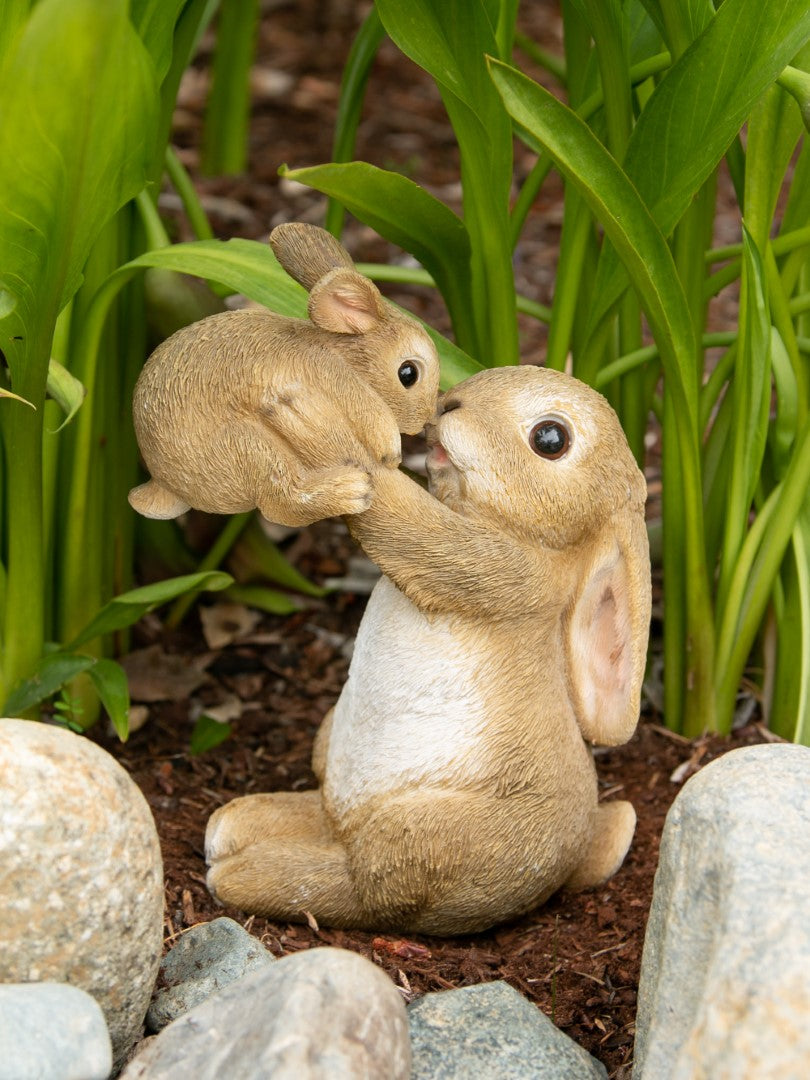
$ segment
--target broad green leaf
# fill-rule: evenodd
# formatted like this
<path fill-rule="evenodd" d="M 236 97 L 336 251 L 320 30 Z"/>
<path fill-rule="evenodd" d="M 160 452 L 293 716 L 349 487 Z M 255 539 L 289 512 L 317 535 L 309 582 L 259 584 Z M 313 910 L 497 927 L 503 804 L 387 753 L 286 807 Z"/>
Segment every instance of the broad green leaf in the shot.
<path fill-rule="evenodd" d="M 162 82 L 169 69 L 172 59 L 175 27 L 182 11 L 186 4 L 186 0 L 131 0 L 130 11 L 131 20 L 152 59 L 156 72 L 158 83 Z"/>
<path fill-rule="evenodd" d="M 109 280 L 109 290 L 105 289 L 104 301 L 108 302 L 115 290 L 129 280 L 138 269 L 149 267 L 160 267 L 198 276 L 232 289 L 282 315 L 303 318 L 307 316 L 307 292 L 282 269 L 268 245 L 249 240 L 233 239 L 227 241 L 213 240 L 179 244 L 145 253 L 117 270 Z M 436 344 L 442 364 L 442 387 L 446 388 L 481 369 L 481 365 L 431 327 L 424 326 Z"/>
<path fill-rule="evenodd" d="M 695 348 L 694 331 L 682 288 L 667 244 L 647 209 L 625 174 L 585 124 L 570 110 L 539 85 L 506 65 L 492 61 L 492 75 L 510 114 L 542 144 L 566 178 L 578 188 L 618 252 L 645 308 L 667 369 L 667 375 L 691 417 L 697 417 L 697 394 L 690 375 L 690 360 Z"/>
<path fill-rule="evenodd" d="M 793 101 L 777 86 L 771 86 L 755 106 L 749 119 L 747 128 L 745 186 L 744 190 L 745 224 L 758 248 L 763 251 L 769 238 L 778 199 L 789 163 L 803 130 L 802 121 Z"/>
<path fill-rule="evenodd" d="M 231 724 L 218 721 L 203 713 L 198 719 L 192 731 L 190 742 L 190 751 L 193 756 L 197 756 L 219 745 L 230 737 L 233 730 Z"/>
<path fill-rule="evenodd" d="M 431 327 L 423 323 L 425 329 L 433 340 L 440 358 L 441 370 L 440 387 L 442 391 L 448 390 L 459 382 L 482 370 L 484 366 L 472 358 L 468 354 Z"/>
<path fill-rule="evenodd" d="M 46 388 L 48 395 L 57 402 L 65 414 L 65 419 L 57 430 L 64 428 L 74 416 L 84 401 L 86 390 L 82 383 L 65 368 L 51 357 L 49 364 Z"/>
<path fill-rule="evenodd" d="M 92 667 L 87 668 L 87 674 L 94 686 L 101 702 L 108 714 L 115 730 L 121 741 L 126 741 L 129 731 L 129 710 L 130 702 L 127 678 L 123 668 L 112 659 L 100 659 Z"/>
<path fill-rule="evenodd" d="M 643 0 L 644 5 L 663 38 L 677 55 L 704 30 L 714 13 L 714 9 L 710 0 Z"/>
<path fill-rule="evenodd" d="M 238 540 L 235 551 L 239 569 L 239 576 L 251 583 L 260 579 L 271 582 L 306 595 L 322 598 L 329 591 L 314 584 L 290 563 L 275 543 L 265 534 L 258 518 L 254 515 Z"/>
<path fill-rule="evenodd" d="M 135 589 L 114 598 L 101 610 L 67 647 L 72 650 L 97 637 L 134 624 L 140 617 L 158 606 L 191 590 L 219 591 L 234 583 L 230 575 L 216 571 L 209 571 L 186 575 Z"/>
<path fill-rule="evenodd" d="M 669 235 L 700 188 L 728 149 L 759 98 L 810 37 L 810 7 L 805 0 L 772 0 L 765 6 L 761 0 L 725 0 L 705 29 L 662 79 L 644 109 L 634 130 L 622 165 L 664 236 Z M 590 323 L 595 328 L 628 284 L 615 252 L 606 247 L 601 256 Z"/>
<path fill-rule="evenodd" d="M 224 242 L 218 240 L 198 241 L 176 245 L 147 252 L 121 267 L 113 277 L 127 278 L 137 268 L 156 267 L 193 275 L 221 284 L 283 315 L 294 317 L 307 317 L 307 292 L 282 269 L 268 245 L 250 240 L 232 239 Z"/>
<path fill-rule="evenodd" d="M 97 662 L 95 657 L 58 652 L 44 656 L 38 664 L 33 675 L 17 686 L 7 699 L 3 708 L 4 715 L 16 716 L 49 698 L 79 674 L 88 670 Z"/>
<path fill-rule="evenodd" d="M 0 67 L 3 60 L 10 48 L 15 36 L 20 30 L 28 16 L 31 5 L 31 0 L 0 0 Z"/>
<path fill-rule="evenodd" d="M 308 185 L 338 200 L 353 214 L 387 239 L 411 253 L 429 272 L 446 298 L 454 321 L 462 314 L 468 314 L 470 265 L 470 239 L 463 221 L 444 204 L 406 177 L 362 162 L 332 164 L 281 172 L 291 179 Z"/>
<path fill-rule="evenodd" d="M 275 615 L 287 615 L 301 610 L 301 603 L 288 595 L 273 589 L 258 585 L 236 585 L 228 588 L 224 594 L 227 599 Z"/>
<path fill-rule="evenodd" d="M 95 240 L 107 220 L 143 186 L 158 100 L 152 63 L 129 20 L 126 0 L 39 0 L 0 74 L 3 122 L 0 126 L 0 156 L 8 165 L 0 171 L 0 287 L 17 299 L 15 311 L 0 322 L 0 344 L 11 370 L 13 385 L 23 378 L 44 392 L 48 356 L 45 351 L 57 314 L 79 286 L 82 267 Z"/>
<path fill-rule="evenodd" d="M 376 6 L 385 29 L 399 48 L 434 77 L 438 84 L 459 145 L 465 222 L 471 241 L 471 276 L 474 301 L 463 324 L 450 303 L 458 343 L 488 365 L 517 362 L 519 353 L 517 333 L 509 217 L 509 205 L 512 177 L 512 125 L 487 74 L 486 57 L 499 54 L 491 8 L 477 0 L 377 0 Z"/>

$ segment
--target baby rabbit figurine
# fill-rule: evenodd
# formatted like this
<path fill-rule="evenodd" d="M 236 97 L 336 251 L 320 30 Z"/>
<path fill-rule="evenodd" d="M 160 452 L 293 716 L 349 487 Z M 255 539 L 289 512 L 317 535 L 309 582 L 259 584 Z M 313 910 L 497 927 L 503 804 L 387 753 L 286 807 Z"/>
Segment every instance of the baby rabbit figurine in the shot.
<path fill-rule="evenodd" d="M 191 507 L 215 513 L 233 513 L 257 508 L 268 521 L 294 526 L 367 508 L 371 497 L 369 471 L 378 464 L 395 468 L 401 459 L 400 432 L 417 433 L 433 413 L 439 384 L 439 361 L 433 342 L 419 324 L 384 299 L 374 285 L 355 270 L 349 254 L 330 234 L 314 226 L 294 223 L 277 226 L 269 243 L 286 271 L 309 290 L 309 320 L 286 318 L 266 311 L 246 310 L 215 314 L 178 331 L 156 349 L 145 365 L 134 390 L 133 413 L 136 437 L 151 479 L 129 492 L 130 505 L 149 518 L 174 518 Z"/>
<path fill-rule="evenodd" d="M 617 745 L 631 737 L 637 722 L 650 615 L 650 570 L 644 511 L 646 488 L 613 410 L 596 391 L 558 371 L 526 366 L 485 370 L 441 397 L 435 425 L 428 427 L 430 494 L 398 470 L 376 469 L 371 507 L 347 521 L 354 536 L 385 573 L 372 594 L 358 634 L 347 682 L 317 736 L 312 765 L 322 787 L 312 792 L 249 795 L 221 807 L 209 821 L 206 838 L 209 889 L 224 903 L 282 921 L 302 921 L 308 912 L 322 925 L 444 935 L 479 931 L 530 910 L 562 886 L 575 889 L 603 882 L 620 867 L 635 829 L 635 812 L 625 800 L 598 804 L 595 768 L 586 741 Z"/>

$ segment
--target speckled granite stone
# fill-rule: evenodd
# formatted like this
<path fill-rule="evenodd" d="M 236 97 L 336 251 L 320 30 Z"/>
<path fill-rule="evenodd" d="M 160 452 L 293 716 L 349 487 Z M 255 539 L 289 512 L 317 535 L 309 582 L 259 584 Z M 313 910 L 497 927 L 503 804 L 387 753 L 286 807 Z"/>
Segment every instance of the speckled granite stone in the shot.
<path fill-rule="evenodd" d="M 0 909 L 1 917 L 0 982 L 63 982 L 85 989 L 99 1002 L 109 1027 L 115 1060 L 121 1060 L 139 1035 L 156 978 L 162 947 L 163 889 L 160 848 L 152 815 L 139 789 L 115 760 L 89 739 L 57 727 L 30 721 L 0 719 Z"/>

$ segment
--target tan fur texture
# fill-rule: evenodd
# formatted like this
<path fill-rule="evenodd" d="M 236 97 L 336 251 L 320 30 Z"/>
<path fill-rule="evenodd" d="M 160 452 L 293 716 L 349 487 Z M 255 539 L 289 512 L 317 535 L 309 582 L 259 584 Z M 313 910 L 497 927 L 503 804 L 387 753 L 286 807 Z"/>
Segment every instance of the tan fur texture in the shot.
<path fill-rule="evenodd" d="M 597 392 L 558 372 L 524 367 L 483 371 L 443 396 L 429 435 L 430 494 L 397 470 L 375 470 L 371 507 L 348 520 L 352 533 L 385 575 L 374 590 L 360 629 L 346 686 L 316 741 L 313 764 L 322 787 L 302 795 L 246 796 L 216 811 L 205 836 L 210 888 L 223 902 L 281 920 L 302 920 L 307 912 L 326 925 L 443 934 L 475 932 L 531 909 L 561 887 L 581 888 L 604 881 L 619 868 L 632 838 L 636 815 L 628 802 L 598 804 L 596 776 L 586 738 L 615 743 L 629 738 L 637 720 L 650 613 L 649 557 L 644 522 L 645 486 L 614 413 Z M 553 459 L 538 453 L 534 433 L 550 422 L 569 435 L 564 453 Z"/>
<path fill-rule="evenodd" d="M 355 271 L 349 255 L 333 237 L 312 225 L 279 225 L 270 241 L 285 270 L 310 289 L 309 320 L 285 318 L 262 310 L 226 312 L 202 320 L 174 334 L 155 351 L 145 365 L 134 391 L 133 416 L 139 447 L 152 480 L 130 491 L 130 504 L 146 517 L 171 518 L 192 507 L 214 513 L 233 513 L 258 508 L 266 519 L 286 525 L 303 525 L 330 516 L 360 512 L 371 504 L 371 471 L 380 466 L 395 468 L 401 457 L 399 432 L 416 433 L 434 411 L 440 367 L 433 342 L 419 324 L 386 301 L 370 281 Z M 405 363 L 418 372 L 413 385 L 404 386 L 399 373 Z"/>

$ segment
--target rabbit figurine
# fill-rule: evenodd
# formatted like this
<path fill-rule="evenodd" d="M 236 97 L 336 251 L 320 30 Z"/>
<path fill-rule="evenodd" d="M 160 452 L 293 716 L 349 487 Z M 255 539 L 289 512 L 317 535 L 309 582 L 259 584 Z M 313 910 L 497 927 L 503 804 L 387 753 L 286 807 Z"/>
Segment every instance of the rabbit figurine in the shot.
<path fill-rule="evenodd" d="M 321 788 L 303 793 L 256 794 L 236 799 L 213 814 L 206 833 L 209 889 L 226 904 L 283 921 L 302 921 L 308 912 L 322 925 L 443 935 L 478 931 L 528 911 L 561 887 L 579 888 L 603 882 L 619 869 L 635 831 L 635 812 L 625 800 L 598 804 L 596 773 L 587 741 L 616 745 L 629 739 L 637 723 L 650 615 L 649 553 L 644 518 L 646 487 L 614 412 L 600 394 L 561 372 L 526 366 L 485 370 L 443 395 L 434 424 L 428 426 L 430 494 L 399 470 L 376 469 L 371 507 L 348 521 L 351 533 L 382 570 L 359 630 L 347 682 L 317 736 L 312 763 Z"/>
<path fill-rule="evenodd" d="M 276 227 L 269 241 L 283 268 L 309 290 L 309 320 L 287 318 L 259 309 L 214 314 L 177 332 L 159 346 L 146 363 L 134 390 L 133 415 L 137 440 L 151 479 L 129 492 L 130 505 L 149 518 L 173 518 L 192 507 L 214 513 L 233 513 L 258 508 L 266 519 L 285 525 L 304 525 L 331 515 L 355 513 L 368 507 L 371 494 L 369 471 L 377 464 L 395 468 L 401 459 L 400 432 L 417 433 L 434 412 L 439 380 L 439 360 L 431 338 L 416 321 L 386 301 L 372 283 L 355 270 L 348 252 L 327 231 L 297 222 Z"/>

